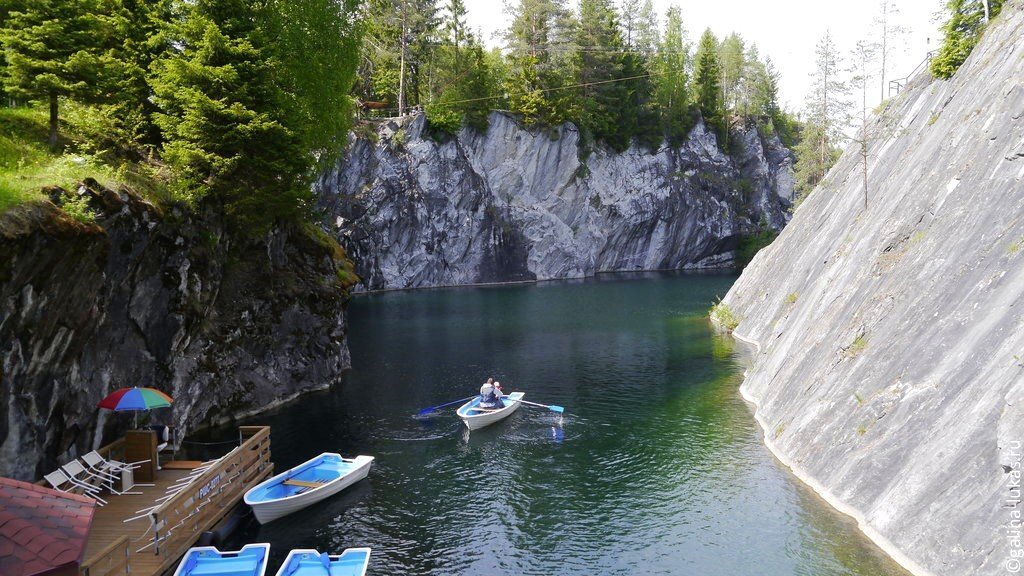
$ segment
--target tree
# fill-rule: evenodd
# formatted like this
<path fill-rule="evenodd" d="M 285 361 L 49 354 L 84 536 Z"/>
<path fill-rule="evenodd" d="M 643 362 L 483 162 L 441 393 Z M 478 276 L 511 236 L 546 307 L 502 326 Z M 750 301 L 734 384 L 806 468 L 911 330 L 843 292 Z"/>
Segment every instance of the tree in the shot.
<path fill-rule="evenodd" d="M 429 100 L 434 92 L 429 75 L 432 70 L 430 65 L 439 26 L 436 3 L 432 0 L 367 0 L 365 8 L 365 39 L 363 59 L 360 65 L 360 78 L 370 79 L 369 83 L 362 86 L 360 95 L 364 100 L 385 101 L 396 107 L 399 114 L 403 114 L 408 107 L 420 105 L 423 100 Z"/>
<path fill-rule="evenodd" d="M 443 132 L 455 133 L 464 123 L 479 130 L 487 129 L 488 115 L 492 105 L 496 103 L 493 94 L 497 89 L 486 54 L 472 34 L 466 38 L 464 45 L 457 52 L 454 44 L 442 46 L 442 60 L 449 71 L 438 97 L 425 107 L 428 123 Z"/>
<path fill-rule="evenodd" d="M 568 16 L 560 0 L 520 0 L 516 5 L 509 5 L 511 24 L 506 35 L 509 53 L 508 64 L 509 69 L 505 85 L 511 110 L 522 115 L 524 122 L 528 124 L 541 123 L 551 125 L 559 124 L 565 120 L 565 99 L 557 89 L 564 85 L 564 79 L 570 76 L 567 64 L 563 58 L 569 38 Z"/>
<path fill-rule="evenodd" d="M 722 92 L 720 87 L 721 71 L 718 54 L 718 41 L 709 27 L 703 34 L 699 43 L 695 57 L 694 88 L 696 103 L 706 123 L 717 133 L 720 146 L 725 147 L 727 138 L 727 126 L 724 120 Z"/>
<path fill-rule="evenodd" d="M 630 124 L 636 125 L 629 120 L 636 115 L 635 103 L 631 102 L 624 83 L 616 81 L 624 78 L 623 45 L 614 8 L 609 0 L 580 0 L 578 21 L 575 38 L 578 48 L 575 59 L 576 82 L 580 85 L 576 109 L 576 118 L 583 128 L 599 139 L 607 141 L 616 149 L 626 149 L 633 135 Z"/>
<path fill-rule="evenodd" d="M 881 99 L 886 100 L 886 77 L 888 57 L 890 51 L 898 47 L 902 38 L 908 30 L 894 20 L 899 16 L 899 10 L 893 0 L 880 0 L 879 11 L 874 20 L 877 32 L 876 46 L 880 62 Z"/>
<path fill-rule="evenodd" d="M 864 209 L 868 207 L 868 165 L 870 146 L 874 138 L 868 125 L 868 104 L 867 95 L 868 85 L 871 80 L 869 66 L 875 56 L 876 46 L 863 40 L 857 42 L 853 54 L 854 71 L 853 82 L 855 86 L 859 87 L 861 95 L 860 112 L 860 125 L 853 139 L 857 145 L 860 158 L 863 178 L 862 184 L 864 196 Z"/>
<path fill-rule="evenodd" d="M 72 97 L 84 102 L 100 102 L 110 99 L 112 78 L 116 76 L 119 63 L 111 53 L 117 39 L 116 31 L 122 28 L 116 13 L 116 4 L 111 0 L 38 0 L 8 14 L 0 35 L 7 66 L 3 84 L 10 95 L 27 99 L 43 99 L 49 102 L 49 146 L 54 150 L 58 148 L 59 125 L 59 98 Z"/>
<path fill-rule="evenodd" d="M 978 41 L 989 19 L 998 15 L 1004 0 L 948 0 L 945 7 L 950 16 L 942 28 L 945 37 L 937 55 L 931 61 L 930 68 L 933 75 L 940 78 L 948 78 L 952 76 L 969 55 Z"/>
<path fill-rule="evenodd" d="M 667 10 L 665 32 L 658 46 L 654 67 L 655 73 L 655 99 L 661 116 L 662 128 L 670 143 L 678 145 L 685 139 L 692 125 L 690 110 L 689 85 L 689 44 L 686 40 L 686 34 L 679 6 L 672 6 Z"/>
<path fill-rule="evenodd" d="M 629 51 L 639 54 L 642 58 L 647 59 L 652 57 L 657 47 L 658 41 L 658 30 L 657 17 L 651 0 L 623 0 L 621 11 L 621 22 L 623 43 Z"/>
<path fill-rule="evenodd" d="M 732 33 L 724 38 L 718 49 L 721 78 L 720 82 L 723 106 L 723 110 L 741 113 L 741 88 L 746 66 L 744 41 L 738 34 Z"/>
<path fill-rule="evenodd" d="M 777 85 L 775 93 L 771 91 L 765 63 L 761 61 L 758 49 L 755 43 L 747 47 L 743 58 L 744 66 L 738 89 L 737 106 L 736 113 L 746 120 L 765 118 L 771 118 L 769 98 L 777 98 Z M 773 104 L 777 106 L 777 99 Z"/>
<path fill-rule="evenodd" d="M 844 130 L 849 124 L 849 103 L 847 99 L 848 86 L 840 79 L 840 56 L 830 34 L 828 30 L 815 47 L 816 65 L 812 75 L 812 89 L 808 96 L 805 108 L 807 119 L 801 143 L 797 146 L 796 185 L 800 198 L 805 197 L 825 176 L 838 157 L 838 145 L 845 139 Z"/>
<path fill-rule="evenodd" d="M 257 4 L 242 0 L 177 0 L 168 34 L 175 49 L 154 62 L 152 83 L 160 113 L 155 118 L 164 135 L 163 158 L 176 174 L 176 189 L 182 197 L 194 201 L 210 196 L 218 201 L 234 221 L 260 233 L 276 219 L 300 218 L 307 205 L 315 157 L 332 158 L 343 145 L 350 118 L 349 93 L 354 75 L 358 30 L 354 24 L 355 2 L 340 4 L 335 0 L 310 0 L 300 3 L 278 0 Z"/>

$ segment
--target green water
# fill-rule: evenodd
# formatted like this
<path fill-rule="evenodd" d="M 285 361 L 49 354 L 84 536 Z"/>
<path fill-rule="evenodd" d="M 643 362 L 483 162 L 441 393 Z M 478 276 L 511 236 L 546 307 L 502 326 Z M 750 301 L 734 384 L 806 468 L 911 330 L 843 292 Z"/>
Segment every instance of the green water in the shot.
<path fill-rule="evenodd" d="M 714 335 L 706 319 L 707 308 L 735 281 L 732 275 L 647 274 L 606 276 L 590 281 L 384 294 L 356 297 L 350 308 L 350 344 L 354 367 L 341 385 L 252 420 L 272 425 L 273 460 L 281 471 L 324 451 L 376 456 L 369 479 L 318 506 L 243 533 L 246 541 L 270 541 L 274 547 L 273 569 L 291 547 L 311 547 L 333 551 L 355 546 L 372 546 L 371 574 L 516 574 L 883 575 L 904 574 L 858 532 L 850 520 L 833 511 L 782 467 L 762 444 L 751 411 L 738 394 L 742 368 L 733 340 Z M 488 375 L 502 382 L 506 391 L 525 390 L 527 400 L 566 406 L 564 418 L 543 409 L 524 407 L 506 421 L 470 434 L 454 416 L 454 406 L 427 422 L 411 417 L 419 408 L 471 395 Z"/>

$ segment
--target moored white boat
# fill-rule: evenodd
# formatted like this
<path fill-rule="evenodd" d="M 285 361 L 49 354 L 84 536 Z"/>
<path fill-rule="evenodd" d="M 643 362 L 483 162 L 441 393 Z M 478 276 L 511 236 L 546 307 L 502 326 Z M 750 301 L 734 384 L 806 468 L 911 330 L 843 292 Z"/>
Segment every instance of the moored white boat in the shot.
<path fill-rule="evenodd" d="M 248 544 L 238 551 L 222 552 L 213 546 L 194 547 L 186 551 L 173 576 L 265 576 L 270 543 Z"/>
<path fill-rule="evenodd" d="M 321 501 L 366 477 L 373 461 L 373 456 L 360 455 L 353 459 L 346 459 L 335 453 L 325 453 L 273 477 L 249 490 L 244 497 L 245 503 L 251 506 L 258 521 L 264 524 Z"/>
<path fill-rule="evenodd" d="M 482 397 L 477 397 L 460 407 L 456 412 L 471 431 L 497 422 L 509 416 L 518 409 L 521 404 L 520 400 L 526 395 L 522 392 L 513 392 L 501 398 L 504 408 L 494 409 L 483 409 L 478 407 Z"/>
<path fill-rule="evenodd" d="M 365 576 L 371 552 L 371 548 L 350 548 L 345 550 L 339 555 L 331 555 L 311 549 L 295 549 L 290 552 L 278 571 L 276 576 Z"/>

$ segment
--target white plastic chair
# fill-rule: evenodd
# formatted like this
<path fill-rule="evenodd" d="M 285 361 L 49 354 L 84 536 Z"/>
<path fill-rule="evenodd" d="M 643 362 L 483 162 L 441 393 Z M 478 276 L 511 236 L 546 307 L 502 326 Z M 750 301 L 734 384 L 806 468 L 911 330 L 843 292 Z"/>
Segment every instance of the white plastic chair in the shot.
<path fill-rule="evenodd" d="M 82 456 L 81 460 L 92 475 L 100 479 L 106 489 L 110 492 L 117 495 L 140 495 L 144 493 L 130 490 L 133 484 L 128 478 L 131 478 L 131 472 L 132 468 L 128 467 L 119 468 L 108 464 L 96 450 Z M 120 480 L 122 481 L 123 487 L 127 487 L 126 491 L 115 488 L 115 483 Z"/>
<path fill-rule="evenodd" d="M 63 492 L 84 495 L 97 501 L 99 505 L 105 505 L 107 502 L 98 496 L 99 488 L 86 484 L 74 481 L 74 479 L 68 476 L 61 468 L 44 476 L 44 479 L 56 490 Z"/>
<path fill-rule="evenodd" d="M 132 471 L 141 467 L 141 465 L 150 462 L 149 459 L 128 463 L 105 458 L 96 451 L 92 451 L 81 458 L 93 469 L 100 469 L 108 473 L 112 473 L 121 474 L 125 471 Z M 154 484 L 146 484 L 138 483 L 132 485 L 141 486 L 154 486 Z"/>

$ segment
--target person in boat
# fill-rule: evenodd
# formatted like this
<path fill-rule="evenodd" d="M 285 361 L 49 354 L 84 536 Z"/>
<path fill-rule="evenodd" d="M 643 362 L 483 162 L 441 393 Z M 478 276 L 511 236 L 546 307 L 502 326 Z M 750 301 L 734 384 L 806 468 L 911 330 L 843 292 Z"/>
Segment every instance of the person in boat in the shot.
<path fill-rule="evenodd" d="M 481 400 L 478 406 L 485 409 L 497 409 L 505 407 L 500 398 L 502 394 L 500 387 L 500 383 L 494 382 L 493 378 L 490 378 L 481 386 L 480 391 Z"/>

